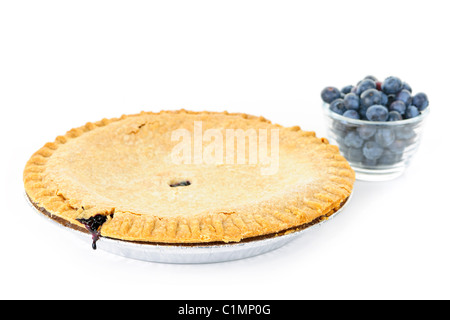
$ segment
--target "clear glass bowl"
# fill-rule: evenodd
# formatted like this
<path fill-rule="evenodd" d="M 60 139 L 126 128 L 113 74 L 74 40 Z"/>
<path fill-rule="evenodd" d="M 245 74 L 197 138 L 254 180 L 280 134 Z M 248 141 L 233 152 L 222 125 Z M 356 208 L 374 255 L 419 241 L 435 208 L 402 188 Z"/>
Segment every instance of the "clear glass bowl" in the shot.
<path fill-rule="evenodd" d="M 416 152 L 419 146 L 425 121 L 430 111 L 428 106 L 418 117 L 410 119 L 393 122 L 375 122 L 351 119 L 340 115 L 329 110 L 329 104 L 323 104 L 323 110 L 326 122 L 328 140 L 339 147 L 341 153 L 347 160 L 355 171 L 357 180 L 374 181 L 382 181 L 394 179 L 402 174 L 408 166 L 413 156 Z"/>

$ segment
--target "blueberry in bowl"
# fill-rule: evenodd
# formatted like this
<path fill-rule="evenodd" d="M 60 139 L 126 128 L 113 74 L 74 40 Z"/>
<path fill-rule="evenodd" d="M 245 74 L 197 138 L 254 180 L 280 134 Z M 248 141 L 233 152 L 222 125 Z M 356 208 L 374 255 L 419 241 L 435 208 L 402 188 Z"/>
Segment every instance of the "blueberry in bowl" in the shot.
<path fill-rule="evenodd" d="M 321 97 L 324 102 L 329 103 L 330 103 L 337 99 L 341 97 L 341 93 L 338 88 L 332 87 L 325 87 L 321 93 Z"/>
<path fill-rule="evenodd" d="M 367 108 L 374 105 L 378 105 L 381 103 L 382 97 L 381 92 L 376 89 L 370 89 L 363 92 L 360 97 L 360 103 L 362 107 Z"/>
<path fill-rule="evenodd" d="M 327 129 L 327 138 L 339 147 L 342 154 L 354 169 L 359 180 L 376 181 L 390 180 L 399 176 L 403 173 L 410 163 L 419 146 L 425 121 L 429 112 L 429 103 L 428 96 L 422 92 L 415 93 L 408 83 L 397 77 L 391 76 L 382 81 L 373 76 L 368 76 L 354 85 L 347 85 L 340 90 L 335 87 L 326 87 L 321 93 Z"/>

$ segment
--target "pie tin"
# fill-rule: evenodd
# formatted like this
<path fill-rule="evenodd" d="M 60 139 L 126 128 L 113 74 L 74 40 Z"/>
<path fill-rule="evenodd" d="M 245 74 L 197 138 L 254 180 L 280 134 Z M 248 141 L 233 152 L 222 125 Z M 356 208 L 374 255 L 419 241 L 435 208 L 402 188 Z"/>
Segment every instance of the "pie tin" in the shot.
<path fill-rule="evenodd" d="M 280 235 L 276 235 L 255 240 L 244 241 L 236 243 L 183 245 L 136 243 L 137 242 L 126 241 L 103 237 L 97 242 L 97 249 L 102 250 L 120 256 L 133 259 L 151 262 L 174 264 L 200 264 L 224 262 L 243 259 L 260 255 L 277 249 L 300 237 L 302 235 L 317 228 L 338 215 L 347 207 L 351 199 L 352 195 L 350 195 L 344 204 L 337 211 L 327 218 L 303 229 Z M 47 220 L 60 227 L 68 230 L 77 237 L 88 243 L 86 247 L 91 250 L 92 238 L 90 234 L 66 227 L 50 218 L 37 209 L 30 200 L 26 194 L 25 197 L 32 208 Z"/>

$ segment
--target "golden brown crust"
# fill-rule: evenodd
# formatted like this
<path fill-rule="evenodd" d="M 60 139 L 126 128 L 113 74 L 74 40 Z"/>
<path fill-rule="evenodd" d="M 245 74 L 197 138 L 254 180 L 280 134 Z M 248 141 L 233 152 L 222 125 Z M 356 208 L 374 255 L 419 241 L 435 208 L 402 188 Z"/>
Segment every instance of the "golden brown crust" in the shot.
<path fill-rule="evenodd" d="M 108 219 L 101 228 L 101 235 L 112 238 L 135 241 L 175 243 L 224 242 L 239 241 L 243 239 L 278 232 L 308 223 L 340 206 L 351 194 L 355 177 L 353 171 L 346 160 L 339 153 L 337 147 L 328 144 L 326 139 L 316 138 L 314 133 L 302 131 L 299 127 L 287 128 L 274 124 L 264 118 L 243 114 L 236 114 L 208 112 L 195 112 L 181 110 L 156 113 L 144 112 L 134 115 L 128 115 L 113 119 L 105 119 L 70 130 L 63 136 L 57 137 L 54 142 L 46 144 L 32 156 L 26 165 L 24 172 L 25 189 L 32 202 L 48 211 L 49 213 L 81 227 L 77 219 L 90 217 L 98 214 L 109 215 Z M 160 210 L 156 213 L 155 208 L 146 209 L 147 202 L 143 201 L 141 206 L 134 206 L 129 198 L 123 203 L 118 199 L 103 197 L 84 189 L 80 183 L 68 180 L 63 162 L 71 158 L 73 149 L 84 141 L 76 139 L 87 134 L 89 138 L 95 138 L 95 134 L 107 134 L 100 130 L 115 131 L 114 135 L 120 135 L 124 125 L 127 129 L 136 128 L 127 133 L 136 135 L 141 126 L 136 127 L 137 120 L 157 119 L 158 115 L 166 120 L 191 116 L 206 121 L 211 116 L 221 123 L 237 121 L 250 127 L 280 128 L 280 144 L 295 155 L 310 159 L 311 166 L 302 168 L 310 175 L 318 178 L 311 182 L 305 182 L 303 186 L 296 184 L 289 190 L 278 193 L 268 192 L 271 196 L 267 196 L 234 206 L 228 204 L 221 210 L 216 207 L 196 212 L 191 207 L 188 215 L 177 211 L 162 214 Z M 257 196 L 258 186 L 262 191 L 270 186 L 252 184 L 248 191 Z M 301 177 L 302 173 L 293 166 L 293 178 Z M 284 179 L 287 171 L 281 170 L 280 177 Z M 282 188 L 272 179 L 275 188 Z M 209 203 L 206 195 L 202 194 L 203 199 Z M 296 163 L 289 159 L 288 166 Z M 64 146 L 71 142 L 70 148 Z M 115 194 L 116 190 L 107 190 Z M 261 183 L 268 181 L 262 178 Z M 299 166 L 303 165 L 299 159 Z"/>

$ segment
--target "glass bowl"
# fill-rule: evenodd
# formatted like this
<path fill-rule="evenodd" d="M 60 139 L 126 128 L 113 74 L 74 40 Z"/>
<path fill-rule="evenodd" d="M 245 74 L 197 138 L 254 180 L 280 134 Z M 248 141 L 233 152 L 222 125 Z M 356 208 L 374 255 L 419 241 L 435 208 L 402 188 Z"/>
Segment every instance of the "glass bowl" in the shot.
<path fill-rule="evenodd" d="M 329 104 L 323 103 L 323 110 L 326 122 L 327 136 L 330 143 L 338 146 L 342 155 L 346 158 L 354 170 L 358 180 L 371 181 L 384 181 L 393 179 L 401 175 L 409 165 L 413 156 L 416 152 L 419 146 L 425 121 L 430 111 L 428 106 L 418 117 L 405 120 L 388 122 L 375 122 L 348 118 L 340 115 L 329 110 Z"/>

